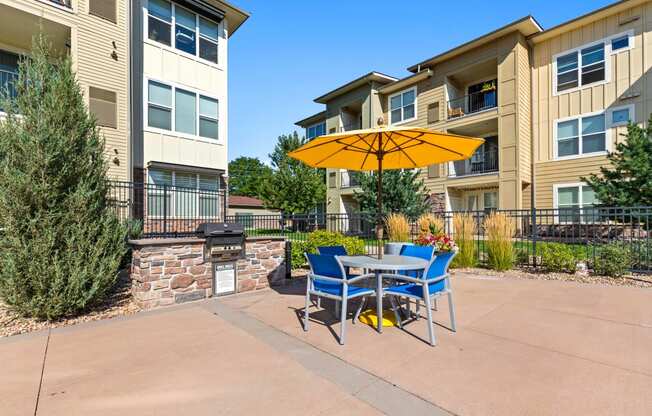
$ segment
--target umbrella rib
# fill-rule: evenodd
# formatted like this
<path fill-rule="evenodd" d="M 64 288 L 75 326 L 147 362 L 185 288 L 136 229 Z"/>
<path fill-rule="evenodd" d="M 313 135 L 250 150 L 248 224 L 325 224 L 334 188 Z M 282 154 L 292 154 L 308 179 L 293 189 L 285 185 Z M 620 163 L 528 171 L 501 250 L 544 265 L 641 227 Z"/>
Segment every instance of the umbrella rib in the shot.
<path fill-rule="evenodd" d="M 408 136 L 400 135 L 403 137 L 405 137 L 409 139 L 403 144 L 403 148 L 407 148 L 405 146 L 406 144 L 418 139 L 420 137 L 425 133 L 420 133 L 419 136 L 412 138 Z M 396 146 L 396 147 L 386 151 L 385 153 L 390 153 L 398 151 L 400 148 L 396 142 L 392 140 Z"/>
<path fill-rule="evenodd" d="M 372 147 L 370 143 L 367 140 L 363 139 L 363 141 L 367 144 L 368 148 L 368 149 L 361 165 L 360 169 L 362 170 L 369 156 L 372 152 Z"/>
<path fill-rule="evenodd" d="M 419 139 L 420 136 L 417 137 L 412 139 L 418 140 L 421 144 L 427 144 L 434 147 L 456 154 L 463 157 L 465 155 L 456 151 L 447 148 L 436 144 L 425 141 L 423 139 Z M 400 136 L 410 139 L 410 137 L 397 133 Z"/>
<path fill-rule="evenodd" d="M 336 154 L 343 150 L 342 148 L 336 150 L 331 154 L 317 162 L 316 165 L 319 165 L 324 162 L 328 159 L 332 157 Z M 348 146 L 343 144 L 337 139 L 335 142 L 341 145 Z M 359 138 L 353 144 L 357 143 L 359 141 L 363 139 Z"/>
<path fill-rule="evenodd" d="M 395 142 L 393 138 L 389 137 L 389 141 L 390 139 L 394 144 L 398 150 L 400 150 L 412 163 L 414 167 L 417 167 L 417 165 L 415 161 Z"/>

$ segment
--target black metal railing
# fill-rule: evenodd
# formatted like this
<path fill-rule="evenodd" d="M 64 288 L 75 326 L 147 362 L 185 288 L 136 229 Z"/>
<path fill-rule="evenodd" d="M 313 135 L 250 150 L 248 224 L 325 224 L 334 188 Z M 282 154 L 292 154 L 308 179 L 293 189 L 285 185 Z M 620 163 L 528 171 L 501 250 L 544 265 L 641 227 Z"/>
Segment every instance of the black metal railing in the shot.
<path fill-rule="evenodd" d="M 221 190 L 198 189 L 175 186 L 111 181 L 109 197 L 111 203 L 120 218 L 142 221 L 143 237 L 172 237 L 193 235 L 198 225 L 204 222 L 224 222 L 226 210 L 226 201 L 225 192 Z"/>
<path fill-rule="evenodd" d="M 351 171 L 345 171 L 340 173 L 340 188 L 350 188 L 360 186 L 359 172 Z"/>
<path fill-rule="evenodd" d="M 591 266 L 606 245 L 613 243 L 623 244 L 630 249 L 633 258 L 632 271 L 652 274 L 652 207 L 591 207 L 579 208 L 516 210 L 498 210 L 492 211 L 503 213 L 513 224 L 516 231 L 512 241 L 517 262 L 524 266 L 541 267 L 541 249 L 549 243 L 560 243 L 568 245 L 580 260 Z M 362 213 L 348 214 L 321 214 L 298 215 L 251 215 L 246 217 L 228 216 L 227 221 L 241 222 L 249 236 L 284 236 L 291 241 L 300 242 L 305 241 L 311 232 L 318 230 L 328 230 L 360 238 L 364 241 L 367 254 L 376 255 L 379 246 L 375 236 L 375 215 Z M 436 213 L 444 223 L 444 232 L 456 238 L 452 219 L 457 215 L 467 214 L 472 217 L 476 231 L 472 237 L 477 263 L 481 265 L 487 262 L 487 238 L 484 228 L 484 222 L 489 212 L 483 211 L 449 211 Z M 418 225 L 411 224 L 411 238 L 418 236 Z"/>
<path fill-rule="evenodd" d="M 475 113 L 497 107 L 497 89 L 494 88 L 487 91 L 482 91 L 454 98 L 448 101 L 448 119 L 452 119 Z"/>
<path fill-rule="evenodd" d="M 494 172 L 497 172 L 499 168 L 498 157 L 498 148 L 494 148 L 487 151 L 478 151 L 469 159 L 462 161 L 453 162 L 453 168 L 449 174 L 452 177 L 457 177 L 482 174 Z"/>

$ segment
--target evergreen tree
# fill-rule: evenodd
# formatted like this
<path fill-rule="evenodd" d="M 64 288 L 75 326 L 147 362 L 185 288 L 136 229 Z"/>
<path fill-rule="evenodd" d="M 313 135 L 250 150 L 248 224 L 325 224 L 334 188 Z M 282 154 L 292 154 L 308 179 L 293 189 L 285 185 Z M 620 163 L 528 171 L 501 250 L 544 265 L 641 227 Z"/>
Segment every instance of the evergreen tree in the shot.
<path fill-rule="evenodd" d="M 126 251 L 126 229 L 112 212 L 108 202 L 109 183 L 106 178 L 107 166 L 103 154 L 103 140 L 92 117 L 88 114 L 80 88 L 75 79 L 70 59 L 52 56 L 47 42 L 40 36 L 33 41 L 31 58 L 21 60 L 17 84 L 17 96 L 13 101 L 4 96 L 2 105 L 8 115 L 0 124 L 0 226 L 4 230 L 0 261 L 0 297 L 18 313 L 39 318 L 52 319 L 75 314 L 103 300 L 114 286 L 121 259 Z"/>
<path fill-rule="evenodd" d="M 229 193 L 233 195 L 256 197 L 260 197 L 261 192 L 260 190 L 261 184 L 270 177 L 272 173 L 272 169 L 263 163 L 258 158 L 246 157 L 242 156 L 235 159 L 229 163 Z"/>
<path fill-rule="evenodd" d="M 282 210 L 285 214 L 306 213 L 314 209 L 316 205 L 324 201 L 325 197 L 325 180 L 323 170 L 315 169 L 289 157 L 288 153 L 298 148 L 306 142 L 305 138 L 300 138 L 295 130 L 294 134 L 280 136 L 273 152 L 269 155 L 274 169 L 273 174 L 263 182 L 261 189 L 261 195 L 267 207 Z"/>
<path fill-rule="evenodd" d="M 419 170 L 389 170 L 382 173 L 383 196 L 382 215 L 385 216 L 390 213 L 401 213 L 414 220 L 424 213 L 429 211 L 431 207 L 428 191 L 423 180 L 419 176 Z M 361 191 L 355 193 L 354 197 L 359 204 L 361 212 L 372 214 L 377 214 L 377 172 L 359 175 Z"/>
<path fill-rule="evenodd" d="M 626 140 L 616 145 L 615 152 L 610 152 L 607 157 L 611 165 L 600 167 L 600 175 L 592 174 L 588 177 L 580 179 L 592 187 L 601 205 L 608 206 L 652 206 L 652 123 L 652 115 L 646 128 L 630 123 L 627 130 Z"/>

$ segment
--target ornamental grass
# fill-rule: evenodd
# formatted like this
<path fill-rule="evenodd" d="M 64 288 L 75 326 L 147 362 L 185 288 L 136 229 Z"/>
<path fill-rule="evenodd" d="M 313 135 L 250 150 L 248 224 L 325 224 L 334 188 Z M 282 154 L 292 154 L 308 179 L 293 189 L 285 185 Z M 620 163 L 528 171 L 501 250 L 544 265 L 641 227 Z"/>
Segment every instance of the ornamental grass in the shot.
<path fill-rule="evenodd" d="M 419 230 L 419 234 L 429 233 L 436 234 L 444 232 L 444 222 L 442 218 L 431 213 L 425 213 L 420 216 L 417 221 L 417 225 Z"/>
<path fill-rule="evenodd" d="M 387 230 L 389 241 L 394 242 L 406 242 L 410 240 L 410 224 L 408 218 L 404 215 L 400 213 L 391 213 L 385 217 L 385 223 Z"/>
<path fill-rule="evenodd" d="M 454 267 L 472 267 L 476 265 L 477 259 L 476 255 L 477 251 L 475 241 L 475 237 L 477 230 L 475 218 L 470 213 L 457 213 L 453 215 L 453 226 L 454 234 L 459 250 L 457 255 L 454 259 L 453 264 Z"/>
<path fill-rule="evenodd" d="M 499 271 L 503 271 L 511 269 L 514 265 L 515 259 L 515 251 L 512 240 L 515 234 L 516 228 L 515 222 L 502 213 L 495 212 L 487 216 L 484 222 L 484 227 L 486 239 L 487 263 L 490 268 Z"/>

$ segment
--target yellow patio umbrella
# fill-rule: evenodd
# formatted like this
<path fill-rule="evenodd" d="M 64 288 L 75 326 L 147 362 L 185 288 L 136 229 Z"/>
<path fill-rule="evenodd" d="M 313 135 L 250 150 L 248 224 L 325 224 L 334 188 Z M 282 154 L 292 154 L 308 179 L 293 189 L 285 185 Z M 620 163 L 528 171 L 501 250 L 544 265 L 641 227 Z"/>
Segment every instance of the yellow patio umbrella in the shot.
<path fill-rule="evenodd" d="M 445 133 L 423 128 L 411 127 L 389 127 L 381 126 L 373 129 L 354 130 L 317 137 L 299 148 L 289 153 L 291 157 L 316 168 L 330 168 L 360 171 L 378 171 L 378 181 L 377 204 L 378 208 L 377 239 L 382 241 L 382 171 L 389 169 L 410 169 L 423 167 L 435 164 L 469 159 L 480 145 L 484 144 L 484 139 Z M 382 257 L 382 251 L 379 246 L 379 257 Z"/>

